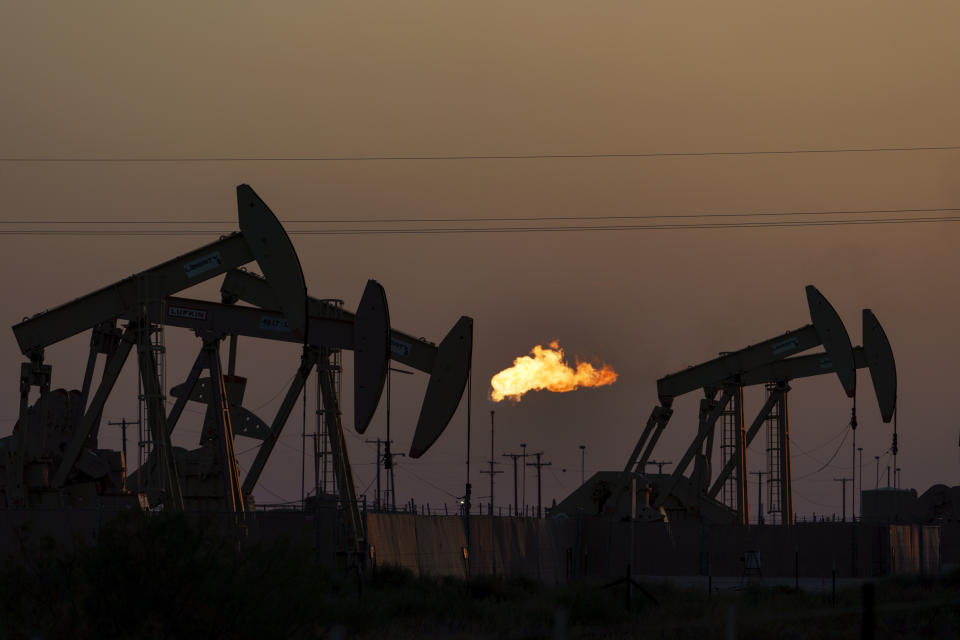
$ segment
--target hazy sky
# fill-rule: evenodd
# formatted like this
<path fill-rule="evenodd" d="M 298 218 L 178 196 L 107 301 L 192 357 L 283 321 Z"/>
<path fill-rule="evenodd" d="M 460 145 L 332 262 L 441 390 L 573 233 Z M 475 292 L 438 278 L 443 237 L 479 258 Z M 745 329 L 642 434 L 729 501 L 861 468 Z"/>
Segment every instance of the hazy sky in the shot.
<path fill-rule="evenodd" d="M 960 42 L 955 35 L 960 9 L 955 2 L 740 2 L 485 3 L 481 9 L 458 3 L 3 3 L 0 7 L 0 156 L 61 158 L 284 157 L 654 153 L 960 145 Z M 859 345 L 861 308 L 872 308 L 888 332 L 898 362 L 902 483 L 922 491 L 936 482 L 956 484 L 960 455 L 954 407 L 959 224 L 949 223 L 768 228 L 353 236 L 293 235 L 312 296 L 342 298 L 354 308 L 369 277 L 385 285 L 394 327 L 438 342 L 461 314 L 475 317 L 474 495 L 489 493 L 478 464 L 489 457 L 489 377 L 535 346 L 557 338 L 571 356 L 608 361 L 622 376 L 614 386 L 565 394 L 538 393 L 497 407 L 497 458 L 523 443 L 545 452 L 544 499 L 560 499 L 579 483 L 580 443 L 587 445 L 587 471 L 622 468 L 655 401 L 657 377 L 808 323 L 803 287 L 812 282 L 832 301 Z M 320 226 L 306 219 L 497 218 L 960 208 L 960 151 L 584 159 L 328 162 L 0 163 L 1 220 L 114 221 L 120 230 L 139 220 L 216 221 L 206 235 L 109 237 L 0 234 L 2 320 L 6 326 L 236 230 L 235 184 L 250 183 L 291 231 Z M 790 399 L 797 511 L 840 511 L 838 476 L 850 474 L 847 447 L 824 472 L 801 479 L 828 460 L 849 417 L 849 404 L 836 378 L 795 382 Z M 399 501 L 450 502 L 464 490 L 464 410 L 424 459 L 398 462 Z M 257 344 L 242 340 L 238 372 L 250 378 L 245 405 L 269 422 L 299 359 L 296 347 Z M 300 406 L 255 492 L 260 503 L 300 497 Z M 876 456 L 888 449 L 891 429 L 880 422 L 868 373 L 858 377 L 865 485 L 873 487 Z M 419 375 L 394 377 L 393 432 L 399 450 L 407 450 L 427 377 Z M 0 343 L 0 433 L 9 433 L 16 417 L 20 353 L 10 332 Z M 84 334 L 48 350 L 56 387 L 80 387 L 88 339 Z M 682 398 L 656 458 L 676 461 L 695 434 L 697 394 Z M 168 330 L 168 383 L 182 382 L 200 344 L 190 334 Z M 107 419 L 136 415 L 132 360 L 106 409 Z M 374 448 L 348 436 L 358 491 L 372 491 Z M 202 415 L 195 405 L 174 442 L 194 447 Z M 807 217 L 800 220 L 885 218 L 904 214 L 874 213 Z M 511 501 L 510 473 L 498 477 L 498 505 Z M 751 447 L 750 469 L 766 468 L 760 438 Z M 119 448 L 119 430 L 105 426 L 103 444 Z M 382 410 L 364 437 L 384 436 Z M 252 458 L 252 440 L 237 446 L 244 468 Z M 761 391 L 748 391 L 748 415 L 759 409 Z M 188 293 L 218 300 L 216 283 Z M 353 424 L 349 385 L 345 385 L 346 424 Z"/>

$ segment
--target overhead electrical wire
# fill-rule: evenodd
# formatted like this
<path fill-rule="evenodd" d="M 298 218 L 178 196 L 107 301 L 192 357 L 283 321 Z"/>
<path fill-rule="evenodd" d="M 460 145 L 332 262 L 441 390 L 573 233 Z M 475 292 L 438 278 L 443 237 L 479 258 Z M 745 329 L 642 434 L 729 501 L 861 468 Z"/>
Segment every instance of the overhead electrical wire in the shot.
<path fill-rule="evenodd" d="M 77 157 L 55 156 L 18 156 L 0 157 L 0 162 L 13 163 L 141 163 L 284 162 L 374 162 L 397 161 L 471 161 L 496 160 L 627 159 L 697 157 L 845 154 L 950 151 L 960 150 L 960 145 L 933 145 L 927 146 L 813 148 L 694 151 L 666 152 L 604 153 L 559 153 L 503 154 L 423 155 L 292 156 L 184 156 L 162 157 L 114 156 L 99 157 L 89 156 Z"/>
<path fill-rule="evenodd" d="M 478 227 L 461 227 L 354 229 L 287 229 L 288 235 L 315 236 L 415 235 L 447 235 L 470 234 L 568 232 L 613 231 L 704 230 L 727 229 L 753 229 L 877 225 L 890 225 L 955 222 L 960 221 L 960 216 L 934 216 L 930 217 L 881 218 L 795 221 L 789 220 L 755 222 L 629 225 L 620 224 L 614 225 L 538 226 L 518 227 L 500 226 Z M 156 230 L 90 229 L 0 229 L 0 236 L 49 236 L 134 237 L 141 236 L 164 237 L 207 235 L 216 231 L 202 230 L 182 230 L 160 229 Z"/>
<path fill-rule="evenodd" d="M 815 471 L 805 474 L 794 479 L 794 481 L 802 480 L 818 474 L 826 469 L 834 460 L 842 448 L 848 436 L 852 431 L 848 424 L 844 431 L 844 435 L 843 438 L 835 451 L 828 461 Z"/>
<path fill-rule="evenodd" d="M 927 207 L 922 208 L 864 209 L 850 209 L 767 212 L 727 213 L 705 212 L 697 213 L 625 215 L 569 216 L 501 217 L 466 217 L 384 218 L 328 219 L 321 218 L 287 219 L 281 221 L 287 224 L 363 224 L 370 223 L 407 224 L 437 222 L 454 223 L 479 222 L 525 222 L 672 219 L 746 218 L 759 217 L 788 217 L 909 213 L 960 212 L 960 207 Z M 115 219 L 85 220 L 55 219 L 48 220 L 23 219 L 19 220 L 0 220 L 0 225 L 114 225 L 118 224 L 141 225 L 151 224 L 164 225 L 212 225 L 233 224 L 234 220 L 197 220 L 151 219 L 143 220 Z"/>

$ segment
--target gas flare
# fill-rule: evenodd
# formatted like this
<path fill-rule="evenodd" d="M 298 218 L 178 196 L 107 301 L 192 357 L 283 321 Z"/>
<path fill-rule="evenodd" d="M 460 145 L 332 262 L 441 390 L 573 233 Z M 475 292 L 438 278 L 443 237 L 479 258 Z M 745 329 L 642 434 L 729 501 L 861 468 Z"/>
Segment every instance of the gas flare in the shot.
<path fill-rule="evenodd" d="M 518 400 L 529 391 L 544 389 L 555 392 L 567 392 L 582 387 L 592 387 L 609 385 L 617 381 L 618 375 L 608 364 L 602 364 L 600 370 L 588 363 L 577 361 L 575 370 L 564 361 L 564 353 L 557 341 L 552 341 L 547 349 L 539 345 L 535 346 L 529 355 L 517 357 L 512 367 L 502 370 L 491 378 L 491 399 L 498 403 L 506 398 Z"/>

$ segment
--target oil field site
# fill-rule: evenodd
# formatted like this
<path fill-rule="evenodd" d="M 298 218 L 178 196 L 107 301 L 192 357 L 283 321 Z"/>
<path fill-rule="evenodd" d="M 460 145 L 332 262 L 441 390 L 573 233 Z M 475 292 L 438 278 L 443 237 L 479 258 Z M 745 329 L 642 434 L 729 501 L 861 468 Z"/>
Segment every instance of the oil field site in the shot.
<path fill-rule="evenodd" d="M 474 7 L 434 4 L 129 6 L 23 5 L 0 12 L 0 140 L 0 290 L 8 333 L 0 342 L 0 638 L 956 638 L 960 633 L 960 432 L 956 416 L 960 182 L 960 45 L 951 30 L 958 7 L 772 5 L 742 0 L 725 6 L 595 5 L 573 2 Z"/>

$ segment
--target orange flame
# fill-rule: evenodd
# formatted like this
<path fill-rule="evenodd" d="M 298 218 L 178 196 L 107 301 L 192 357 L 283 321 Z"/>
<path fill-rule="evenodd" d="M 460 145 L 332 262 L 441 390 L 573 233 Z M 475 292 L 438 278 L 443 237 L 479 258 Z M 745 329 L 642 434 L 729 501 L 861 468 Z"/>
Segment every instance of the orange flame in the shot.
<path fill-rule="evenodd" d="M 491 378 L 491 397 L 496 403 L 508 398 L 518 400 L 529 391 L 544 389 L 555 392 L 567 392 L 582 387 L 593 387 L 609 385 L 617 381 L 618 375 L 609 365 L 603 364 L 599 370 L 588 363 L 576 361 L 576 369 L 570 367 L 564 360 L 564 354 L 557 341 L 552 341 L 547 349 L 539 345 L 535 346 L 530 355 L 517 357 L 512 367 L 502 370 Z"/>

